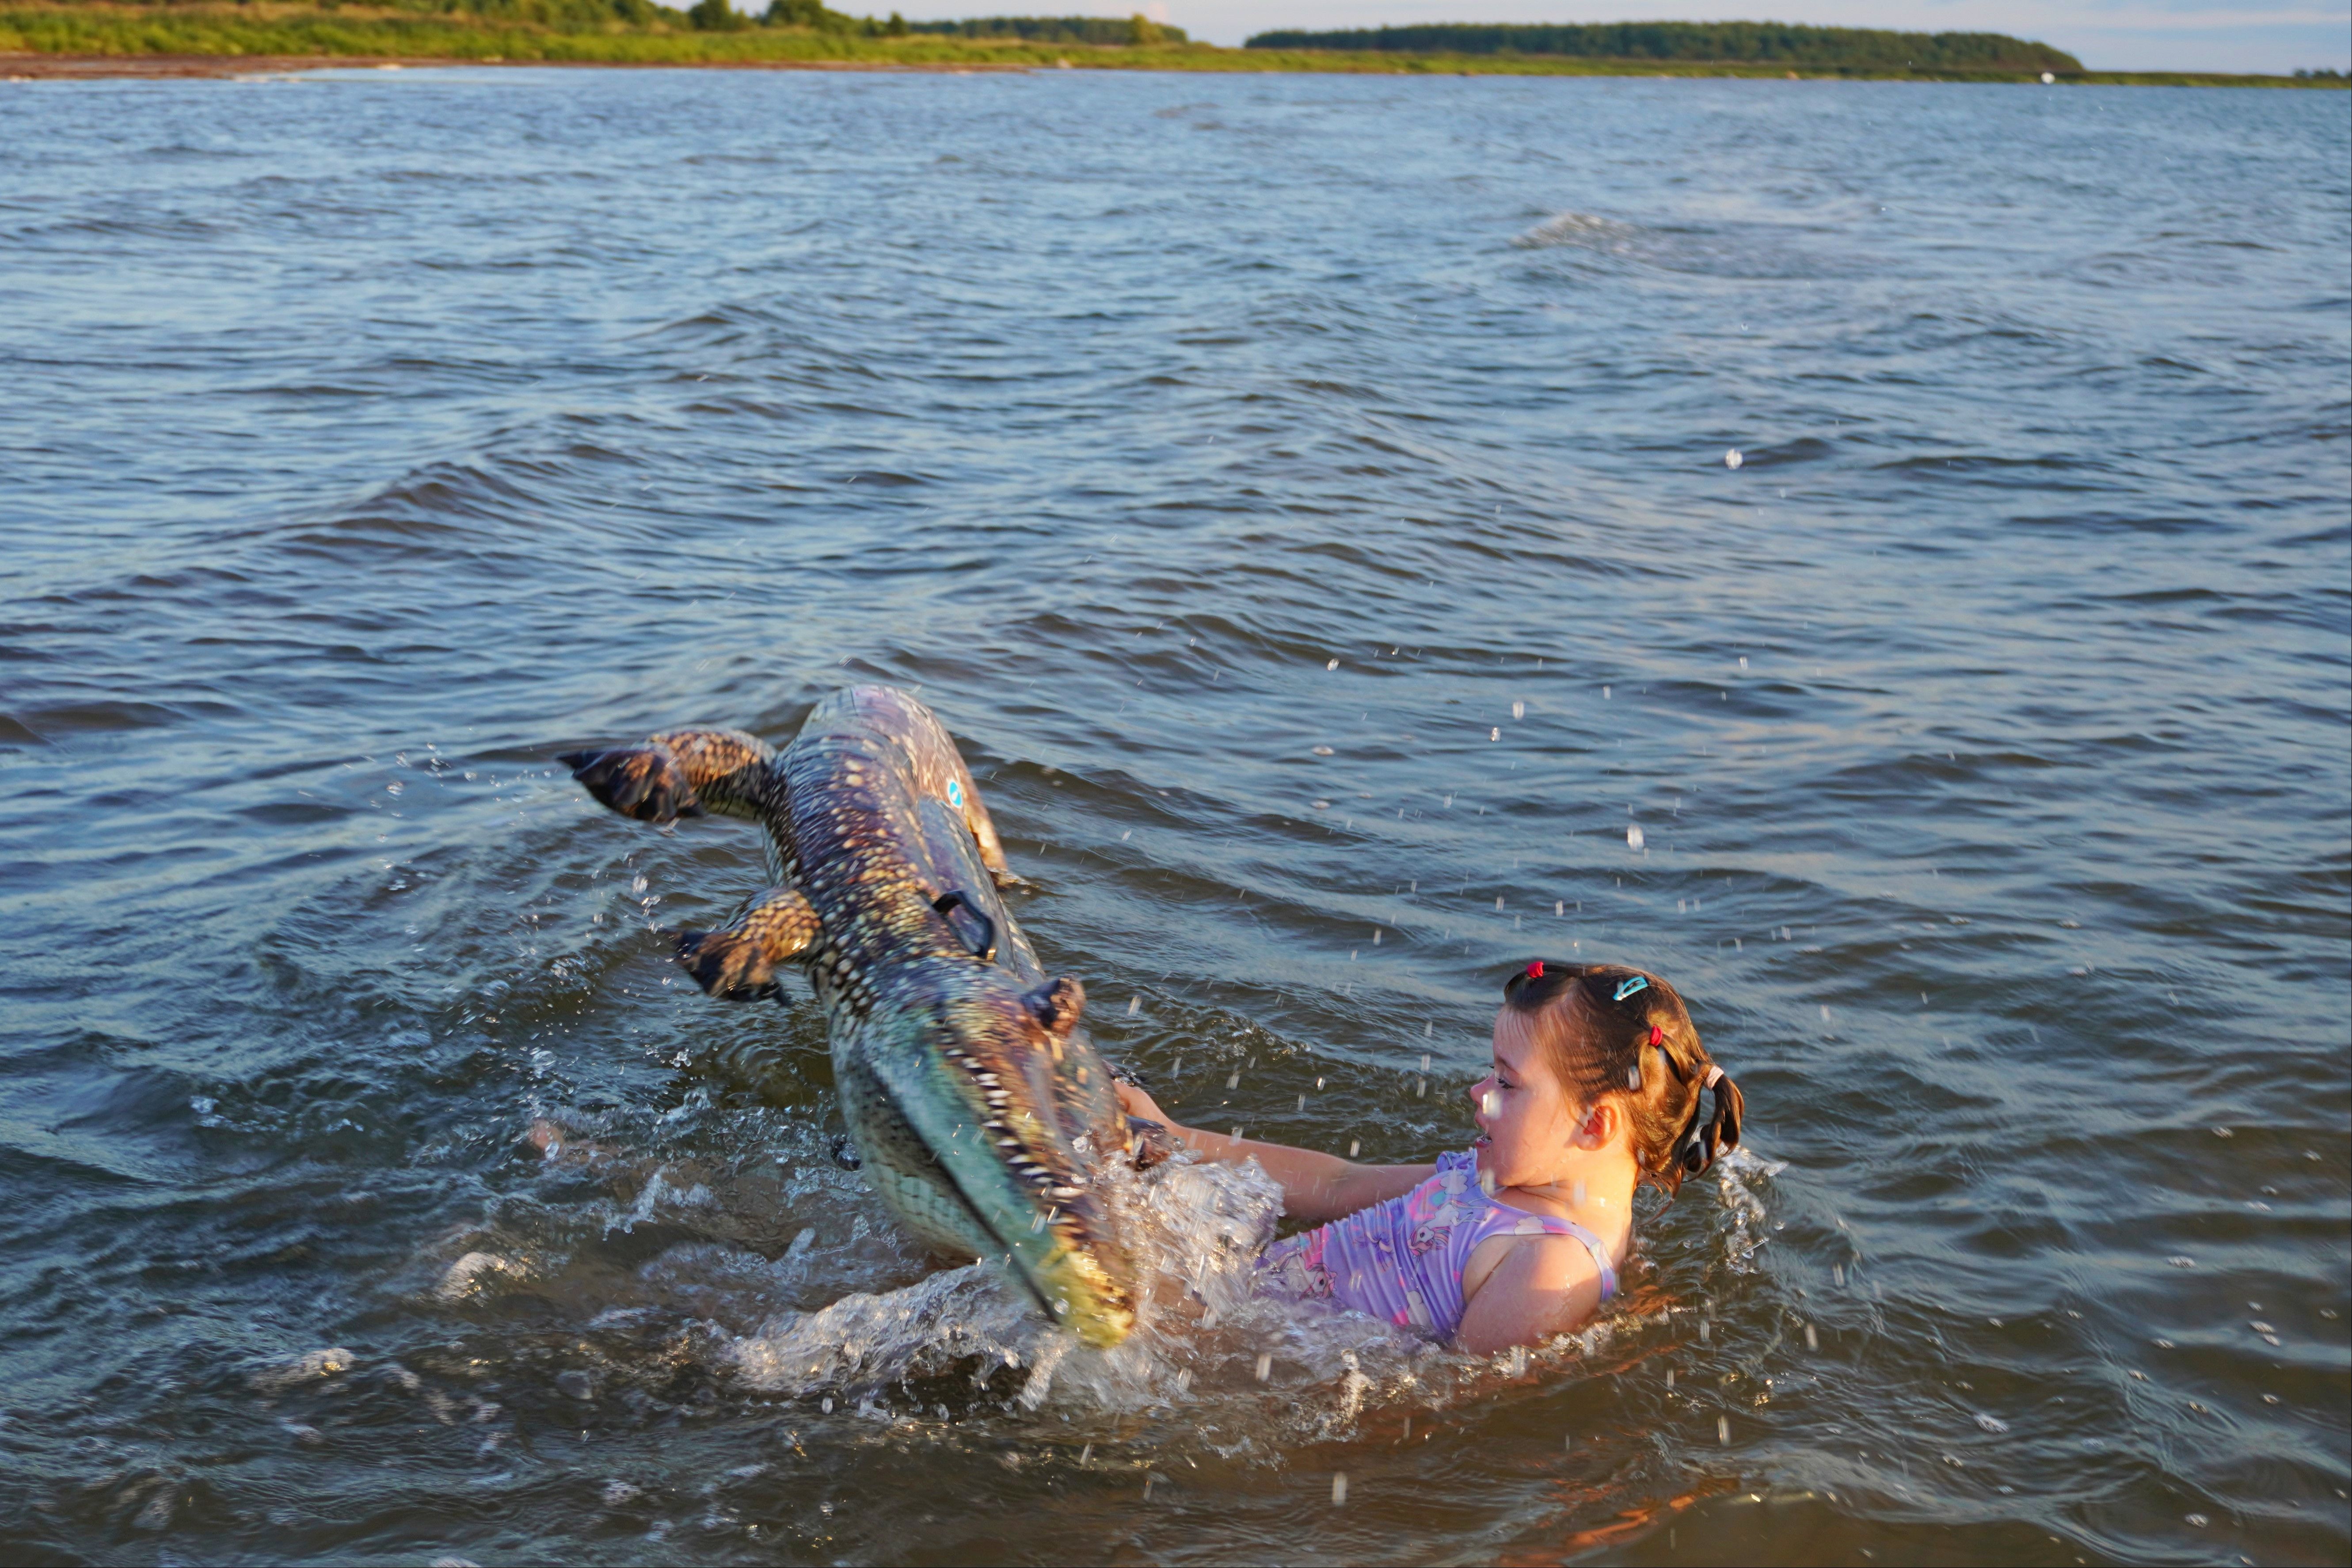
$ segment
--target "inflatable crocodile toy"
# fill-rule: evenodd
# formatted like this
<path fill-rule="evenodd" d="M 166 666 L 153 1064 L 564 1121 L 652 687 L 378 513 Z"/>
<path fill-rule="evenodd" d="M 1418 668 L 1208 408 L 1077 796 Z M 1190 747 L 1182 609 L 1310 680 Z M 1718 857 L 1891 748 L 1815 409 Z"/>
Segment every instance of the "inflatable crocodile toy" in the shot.
<path fill-rule="evenodd" d="M 1137 1289 L 1131 1264 L 1115 1238 L 1103 1189 L 1104 1171 L 1133 1152 L 1108 1068 L 1078 1025 L 1085 993 L 1073 978 L 1049 978 L 997 890 L 1018 883 L 957 748 L 934 716 L 908 694 L 886 686 L 848 688 L 820 702 L 782 752 L 741 731 L 695 729 L 656 734 L 638 746 L 563 756 L 577 780 L 611 809 L 657 825 L 704 813 L 750 818 L 765 827 L 779 882 L 717 931 L 685 933 L 677 956 L 708 992 L 729 1000 L 776 994 L 779 966 L 803 963 L 826 1016 L 839 1100 L 864 1171 L 909 1232 L 943 1255 L 999 1262 L 1052 1319 L 1094 1346 L 1117 1345 L 1133 1327 Z"/>

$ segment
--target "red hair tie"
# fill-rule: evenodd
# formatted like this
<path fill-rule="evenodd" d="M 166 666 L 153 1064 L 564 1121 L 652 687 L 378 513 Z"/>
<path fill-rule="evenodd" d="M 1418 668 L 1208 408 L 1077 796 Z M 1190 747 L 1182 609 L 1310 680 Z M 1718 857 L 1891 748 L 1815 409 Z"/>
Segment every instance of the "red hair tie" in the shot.
<path fill-rule="evenodd" d="M 1657 1047 L 1663 1044 L 1664 1037 L 1662 1028 L 1654 1023 L 1650 1029 L 1648 1043 L 1651 1047 Z"/>
<path fill-rule="evenodd" d="M 1543 964 L 1541 961 L 1530 961 L 1525 972 L 1528 978 L 1540 978 L 1543 973 Z"/>

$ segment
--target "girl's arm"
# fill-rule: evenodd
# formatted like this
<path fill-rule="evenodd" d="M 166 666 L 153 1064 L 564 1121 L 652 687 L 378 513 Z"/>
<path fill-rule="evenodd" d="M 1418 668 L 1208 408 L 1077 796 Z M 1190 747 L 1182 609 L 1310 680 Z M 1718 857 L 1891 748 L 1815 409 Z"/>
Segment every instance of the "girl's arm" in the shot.
<path fill-rule="evenodd" d="M 1412 1190 L 1434 1171 L 1434 1165 L 1371 1165 L 1356 1163 L 1329 1154 L 1185 1128 L 1173 1121 L 1145 1092 L 1129 1082 L 1118 1081 L 1115 1086 L 1128 1115 L 1160 1123 L 1172 1137 L 1207 1160 L 1237 1163 L 1254 1157 L 1284 1191 L 1286 1215 L 1314 1223 L 1328 1222 Z"/>

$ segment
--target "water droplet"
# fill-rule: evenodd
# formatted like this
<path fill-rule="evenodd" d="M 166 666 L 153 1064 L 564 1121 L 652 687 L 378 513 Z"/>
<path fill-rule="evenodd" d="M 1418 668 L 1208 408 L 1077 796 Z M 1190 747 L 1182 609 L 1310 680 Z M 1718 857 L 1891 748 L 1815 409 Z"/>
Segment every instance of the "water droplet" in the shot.
<path fill-rule="evenodd" d="M 831 1414 L 835 1405 L 835 1400 L 830 1396 L 826 1396 L 821 1402 L 821 1409 L 823 1413 Z"/>
<path fill-rule="evenodd" d="M 1737 469 L 1742 467 L 1745 461 L 1743 453 L 1736 448 L 1726 450 L 1723 460 L 1727 468 Z"/>
<path fill-rule="evenodd" d="M 1089 1442 L 1083 1446 L 1077 1463 L 1081 1466 L 1085 1466 L 1090 1460 L 1093 1445 Z"/>
<path fill-rule="evenodd" d="M 1512 704 L 1511 710 L 1512 716 L 1515 721 L 1523 720 L 1525 712 L 1525 701 L 1515 700 Z"/>
<path fill-rule="evenodd" d="M 2202 1513 L 2192 1512 L 2184 1516 L 2186 1522 L 2193 1528 L 2205 1528 L 2210 1521 L 2208 1516 Z"/>
<path fill-rule="evenodd" d="M 1351 1140 L 1349 1150 L 1349 1157 L 1352 1160 L 1359 1155 L 1360 1149 L 1360 1140 Z"/>
<path fill-rule="evenodd" d="M 1719 1444 L 1727 1447 L 1730 1441 L 1729 1425 L 1727 1415 L 1717 1415 L 1717 1428 Z"/>
<path fill-rule="evenodd" d="M 1605 700 L 1611 700 L 1612 694 L 1612 688 L 1608 685 L 1604 685 L 1602 689 L 1603 696 Z"/>
<path fill-rule="evenodd" d="M 1328 661 L 1327 666 L 1327 671 L 1336 670 L 1339 662 L 1336 658 Z"/>
<path fill-rule="evenodd" d="M 1319 756 L 1332 756 L 1334 752 L 1332 748 L 1325 745 L 1318 745 L 1311 748 L 1312 754 Z"/>
<path fill-rule="evenodd" d="M 1810 1322 L 1805 1325 L 1805 1339 L 1808 1351 L 1818 1352 L 1819 1342 L 1815 1325 Z"/>
<path fill-rule="evenodd" d="M 1671 1391 L 1675 1387 L 1676 1380 L 1676 1369 L 1670 1366 L 1665 1370 L 1665 1387 Z"/>
<path fill-rule="evenodd" d="M 1975 1415 L 1975 1421 L 1979 1427 L 1989 1433 L 2005 1433 L 2011 1430 L 2010 1424 L 1990 1415 L 1979 1413 Z"/>
<path fill-rule="evenodd" d="M 1297 1110 L 1302 1113 L 1306 1108 L 1307 1095 L 1302 1093 L 1297 1096 Z"/>
<path fill-rule="evenodd" d="M 1748 656 L 1739 656 L 1738 660 L 1738 668 L 1743 670 L 1749 669 L 1749 661 Z"/>
<path fill-rule="evenodd" d="M 1334 1473 L 1331 1483 L 1331 1501 L 1334 1506 L 1345 1505 L 1348 1494 L 1348 1478 L 1344 1472 Z"/>
<path fill-rule="evenodd" d="M 1272 1360 L 1270 1352 L 1261 1352 L 1256 1358 L 1255 1371 L 1256 1381 L 1264 1383 L 1269 1380 L 1271 1369 Z"/>
<path fill-rule="evenodd" d="M 1643 828 L 1638 825 L 1628 825 L 1626 832 L 1626 840 L 1630 849 L 1639 850 L 1644 847 L 1645 837 Z"/>
<path fill-rule="evenodd" d="M 1128 1016 L 1135 1016 L 1139 1014 L 1140 1005 L 1140 995 L 1132 995 L 1128 1010 Z"/>

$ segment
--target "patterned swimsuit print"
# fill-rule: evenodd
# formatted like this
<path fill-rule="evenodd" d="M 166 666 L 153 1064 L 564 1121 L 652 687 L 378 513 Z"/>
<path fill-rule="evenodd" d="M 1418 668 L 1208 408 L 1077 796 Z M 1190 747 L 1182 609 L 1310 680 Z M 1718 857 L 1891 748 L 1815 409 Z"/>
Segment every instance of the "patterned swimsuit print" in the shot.
<path fill-rule="evenodd" d="M 1331 1301 L 1443 1341 L 1454 1335 L 1465 1310 L 1462 1274 L 1477 1245 L 1498 1234 L 1572 1236 L 1591 1251 L 1601 1275 L 1603 1301 L 1615 1294 L 1616 1279 L 1606 1249 L 1590 1231 L 1574 1222 L 1513 1209 L 1486 1195 L 1476 1181 L 1475 1151 L 1442 1154 L 1433 1173 L 1407 1194 L 1271 1245 L 1258 1261 L 1260 1289 L 1297 1300 Z"/>

